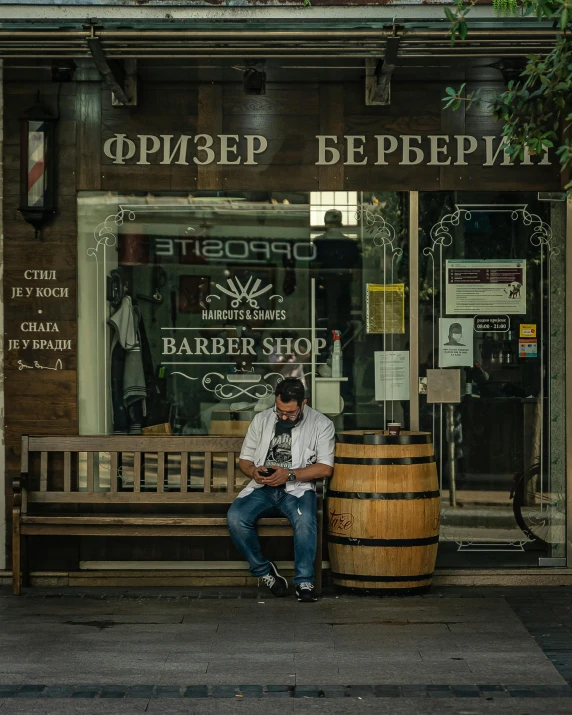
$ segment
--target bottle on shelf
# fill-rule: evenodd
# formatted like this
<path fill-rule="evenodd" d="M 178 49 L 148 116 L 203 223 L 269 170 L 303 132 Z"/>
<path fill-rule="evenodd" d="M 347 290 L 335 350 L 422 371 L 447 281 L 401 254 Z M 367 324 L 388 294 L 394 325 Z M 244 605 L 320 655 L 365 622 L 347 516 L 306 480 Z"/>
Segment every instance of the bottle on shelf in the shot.
<path fill-rule="evenodd" d="M 333 338 L 333 343 L 331 357 L 331 361 L 332 377 L 342 377 L 343 371 L 342 355 L 340 333 L 338 330 L 332 330 Z"/>

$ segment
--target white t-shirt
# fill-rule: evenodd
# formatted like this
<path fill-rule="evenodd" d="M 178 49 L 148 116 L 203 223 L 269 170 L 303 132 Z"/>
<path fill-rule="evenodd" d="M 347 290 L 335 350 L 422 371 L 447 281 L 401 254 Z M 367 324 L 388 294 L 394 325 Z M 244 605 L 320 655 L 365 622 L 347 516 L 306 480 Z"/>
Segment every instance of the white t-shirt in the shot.
<path fill-rule="evenodd" d="M 291 451 L 291 468 L 295 470 L 318 463 L 334 466 L 335 430 L 334 425 L 329 418 L 306 405 L 301 422 L 292 428 Z M 278 419 L 273 407 L 256 415 L 249 427 L 243 443 L 240 459 L 251 461 L 258 467 L 264 465 L 275 430 L 275 426 Z M 308 489 L 315 489 L 314 482 L 286 482 L 285 487 L 287 493 L 300 498 Z M 264 486 L 252 480 L 239 494 L 238 499 L 247 496 L 255 489 Z"/>

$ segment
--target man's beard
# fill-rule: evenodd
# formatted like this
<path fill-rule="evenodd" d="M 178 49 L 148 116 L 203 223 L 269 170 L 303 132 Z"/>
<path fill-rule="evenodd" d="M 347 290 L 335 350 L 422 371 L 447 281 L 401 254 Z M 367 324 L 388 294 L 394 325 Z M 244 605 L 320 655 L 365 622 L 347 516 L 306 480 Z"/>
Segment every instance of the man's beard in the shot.
<path fill-rule="evenodd" d="M 300 412 L 296 419 L 294 421 L 286 420 L 281 420 L 282 425 L 287 429 L 291 429 L 298 425 L 302 420 L 303 418 L 303 407 L 302 407 Z"/>

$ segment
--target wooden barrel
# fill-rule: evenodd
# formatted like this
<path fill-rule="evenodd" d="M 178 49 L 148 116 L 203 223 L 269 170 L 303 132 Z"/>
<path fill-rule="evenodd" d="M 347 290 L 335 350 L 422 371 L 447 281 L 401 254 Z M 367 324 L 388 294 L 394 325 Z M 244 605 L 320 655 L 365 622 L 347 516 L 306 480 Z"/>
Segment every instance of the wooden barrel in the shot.
<path fill-rule="evenodd" d="M 382 432 L 348 431 L 337 434 L 334 474 L 329 484 L 327 501 L 329 554 L 334 583 L 341 587 L 384 594 L 398 594 L 418 593 L 428 589 L 432 580 L 439 539 L 440 501 L 433 445 L 429 433 L 405 432 L 395 437 Z"/>
<path fill-rule="evenodd" d="M 220 408 L 212 412 L 209 434 L 213 435 L 236 436 L 245 436 L 249 426 L 255 414 L 253 410 L 237 411 L 232 411 L 228 409 Z"/>

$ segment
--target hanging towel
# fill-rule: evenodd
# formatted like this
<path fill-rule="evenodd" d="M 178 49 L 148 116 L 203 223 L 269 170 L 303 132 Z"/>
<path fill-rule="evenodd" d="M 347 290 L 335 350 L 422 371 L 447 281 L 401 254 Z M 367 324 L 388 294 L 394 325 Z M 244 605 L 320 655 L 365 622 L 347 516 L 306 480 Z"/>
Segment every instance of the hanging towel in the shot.
<path fill-rule="evenodd" d="M 139 331 L 140 315 L 139 307 L 133 305 L 130 297 L 125 295 L 118 309 L 110 319 L 109 323 L 113 332 L 111 346 L 111 355 L 116 349 L 125 351 L 125 357 L 122 380 L 122 396 L 123 402 L 129 413 L 129 434 L 137 434 L 141 433 L 141 415 L 146 415 L 146 387 Z"/>

